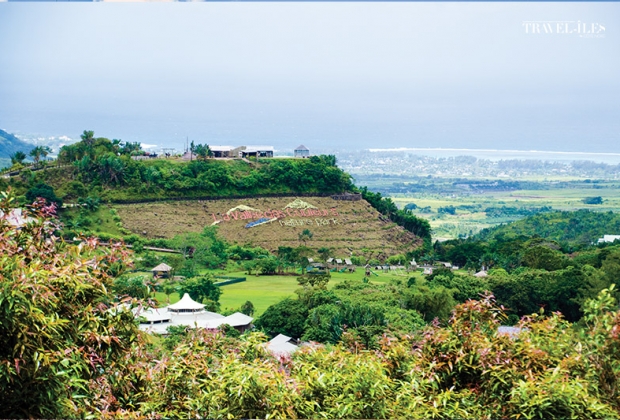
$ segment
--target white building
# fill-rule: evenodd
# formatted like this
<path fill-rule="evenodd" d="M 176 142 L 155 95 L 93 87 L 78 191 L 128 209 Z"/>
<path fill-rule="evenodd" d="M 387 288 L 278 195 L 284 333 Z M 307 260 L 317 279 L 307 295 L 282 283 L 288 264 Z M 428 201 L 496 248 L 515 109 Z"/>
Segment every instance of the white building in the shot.
<path fill-rule="evenodd" d="M 246 146 L 245 149 L 240 150 L 241 157 L 245 158 L 250 157 L 267 157 L 269 158 L 274 156 L 274 146 Z"/>
<path fill-rule="evenodd" d="M 620 240 L 620 235 L 604 235 L 603 238 L 599 238 L 598 241 L 599 245 L 601 243 L 611 243 L 615 241 L 616 240 Z"/>
<path fill-rule="evenodd" d="M 135 316 L 140 318 L 140 329 L 147 332 L 159 334 L 167 334 L 167 328 L 170 326 L 183 326 L 193 328 L 204 328 L 214 330 L 225 324 L 227 324 L 242 332 L 250 328 L 253 318 L 238 312 L 227 316 L 204 310 L 205 305 L 194 301 L 186 292 L 180 301 L 166 307 L 160 308 L 153 308 L 135 311 Z"/>
<path fill-rule="evenodd" d="M 266 344 L 266 348 L 272 355 L 277 356 L 283 355 L 286 356 L 290 355 L 298 349 L 297 345 L 293 344 L 294 339 L 291 338 L 282 334 L 279 334 L 271 340 Z"/>
<path fill-rule="evenodd" d="M 294 157 L 299 158 L 306 158 L 310 156 L 310 152 L 308 148 L 303 145 L 299 145 L 294 151 Z"/>

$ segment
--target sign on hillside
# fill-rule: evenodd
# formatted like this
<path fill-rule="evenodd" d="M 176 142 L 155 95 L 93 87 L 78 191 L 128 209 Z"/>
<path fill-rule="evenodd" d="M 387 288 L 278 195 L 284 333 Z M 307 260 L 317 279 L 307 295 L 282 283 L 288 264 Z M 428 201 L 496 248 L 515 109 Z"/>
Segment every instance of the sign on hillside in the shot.
<path fill-rule="evenodd" d="M 334 217 L 338 217 L 338 211 L 334 207 L 327 209 L 321 209 L 300 199 L 297 199 L 292 202 L 287 204 L 282 210 L 278 209 L 268 209 L 264 211 L 245 205 L 239 205 L 230 209 L 219 217 L 213 213 L 211 215 L 214 221 L 213 224 L 218 224 L 222 222 L 229 222 L 238 220 L 249 221 L 244 227 L 251 228 L 264 224 L 278 221 L 281 226 L 311 226 L 309 225 L 322 226 L 340 224 L 339 220 Z"/>

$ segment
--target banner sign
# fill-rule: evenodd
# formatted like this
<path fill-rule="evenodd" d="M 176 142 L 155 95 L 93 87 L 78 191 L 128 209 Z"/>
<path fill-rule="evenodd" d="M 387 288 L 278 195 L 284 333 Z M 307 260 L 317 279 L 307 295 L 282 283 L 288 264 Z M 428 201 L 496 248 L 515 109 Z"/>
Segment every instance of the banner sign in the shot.
<path fill-rule="evenodd" d="M 250 211 L 234 211 L 227 214 L 223 214 L 219 219 L 215 214 L 211 214 L 215 222 L 220 221 L 247 220 L 268 218 L 266 219 L 274 219 L 272 218 L 282 219 L 287 217 L 304 218 L 312 218 L 321 217 L 338 216 L 338 212 L 335 208 L 327 209 L 314 209 L 310 208 L 306 209 L 294 209 L 289 208 L 282 210 Z M 315 222 L 311 222 L 312 225 Z"/>

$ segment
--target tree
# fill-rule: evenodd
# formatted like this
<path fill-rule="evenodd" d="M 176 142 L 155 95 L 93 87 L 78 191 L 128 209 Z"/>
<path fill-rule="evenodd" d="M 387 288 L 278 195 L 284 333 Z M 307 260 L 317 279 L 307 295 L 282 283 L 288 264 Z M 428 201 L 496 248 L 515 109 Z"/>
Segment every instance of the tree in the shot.
<path fill-rule="evenodd" d="M 25 159 L 26 159 L 26 155 L 24 152 L 20 151 L 16 151 L 15 153 L 10 156 L 11 162 L 13 165 L 18 164 L 22 164 Z"/>
<path fill-rule="evenodd" d="M 190 144 L 190 161 L 194 160 L 193 159 L 194 153 L 195 155 L 196 147 L 194 142 L 192 139 L 192 142 Z"/>
<path fill-rule="evenodd" d="M 330 272 L 324 273 L 307 273 L 297 278 L 298 284 L 303 287 L 311 287 L 314 289 L 326 289 L 328 284 L 331 277 Z"/>
<path fill-rule="evenodd" d="M 80 135 L 81 139 L 84 144 L 89 150 L 93 147 L 95 139 L 94 138 L 94 131 L 90 131 L 84 130 L 83 134 Z"/>
<path fill-rule="evenodd" d="M 96 240 L 85 240 L 78 246 L 64 243 L 53 236 L 55 226 L 50 207 L 39 203 L 30 209 L 22 210 L 35 221 L 19 228 L 0 220 L 0 334 L 3 344 L 0 348 L 0 418 L 71 418 L 86 415 L 85 401 L 96 399 L 95 383 L 108 382 L 120 399 L 130 396 L 123 391 L 131 374 L 128 366 L 134 359 L 128 354 L 141 340 L 132 311 L 116 304 L 113 296 L 109 291 L 112 285 L 111 269 L 113 265 L 126 263 L 127 252 L 117 245 L 106 248 L 99 248 Z M 2 192 L 0 196 L 0 211 L 7 215 L 16 202 L 10 193 Z M 129 307 L 138 302 L 128 300 Z"/>
<path fill-rule="evenodd" d="M 305 247 L 307 239 L 308 240 L 311 240 L 313 236 L 313 233 L 308 229 L 304 229 L 299 235 L 299 241 L 301 242 L 303 241 Z"/>
<path fill-rule="evenodd" d="M 211 275 L 206 275 L 204 276 L 187 279 L 179 285 L 179 293 L 182 295 L 186 293 L 194 300 L 200 303 L 207 303 L 210 301 L 218 304 L 222 292 L 220 288 L 214 285 Z"/>
<path fill-rule="evenodd" d="M 523 264 L 528 267 L 538 269 L 544 269 L 548 271 L 554 271 L 563 268 L 565 263 L 565 256 L 559 251 L 555 250 L 543 245 L 537 245 L 525 250 L 523 257 Z"/>
<path fill-rule="evenodd" d="M 308 314 L 307 306 L 298 300 L 294 299 L 286 299 L 276 304 L 269 307 L 255 322 L 256 327 L 265 331 L 268 335 L 273 336 L 280 334 L 284 334 L 294 338 L 300 338 L 304 332 L 304 324 Z"/>
<path fill-rule="evenodd" d="M 240 311 L 240 312 L 246 315 L 251 316 L 254 314 L 255 310 L 255 308 L 252 302 L 251 301 L 247 301 L 241 306 Z"/>
<path fill-rule="evenodd" d="M 328 247 L 320 247 L 317 251 L 322 261 L 325 263 L 330 256 L 331 252 L 331 249 Z"/>
<path fill-rule="evenodd" d="M 89 211 L 94 212 L 99 208 L 101 202 L 101 198 L 97 197 L 90 196 L 86 198 L 81 198 L 81 196 L 78 200 L 78 204 L 80 204 Z"/>
<path fill-rule="evenodd" d="M 122 184 L 124 181 L 125 169 L 125 165 L 120 158 L 112 154 L 107 154 L 109 155 L 99 157 L 96 162 L 98 167 L 98 171 L 101 181 L 108 186 L 109 184 L 116 185 Z"/>
<path fill-rule="evenodd" d="M 51 154 L 51 149 L 47 146 L 37 146 L 31 150 L 29 154 L 33 159 L 34 161 L 34 165 L 36 166 L 38 165 L 41 158 L 45 158 L 50 152 Z"/>
<path fill-rule="evenodd" d="M 33 202 L 38 198 L 42 198 L 49 204 L 54 203 L 58 207 L 62 207 L 62 200 L 56 196 L 53 187 L 43 183 L 38 183 L 27 191 L 25 196 L 28 201 Z"/>
<path fill-rule="evenodd" d="M 174 284 L 170 280 L 166 280 L 163 285 L 162 290 L 162 292 L 166 295 L 167 299 L 167 303 L 170 304 L 170 295 L 176 292 L 176 288 Z"/>
<path fill-rule="evenodd" d="M 259 267 L 261 274 L 270 275 L 275 274 L 277 269 L 279 265 L 278 260 L 274 257 L 266 257 L 268 258 L 263 258 L 257 261 L 257 266 Z"/>
<path fill-rule="evenodd" d="M 118 296 L 128 296 L 140 299 L 147 299 L 149 296 L 149 289 L 145 283 L 143 276 L 135 276 L 131 277 L 127 276 L 122 276 L 114 280 L 112 291 Z"/>
<path fill-rule="evenodd" d="M 203 160 L 206 160 L 207 157 L 211 157 L 213 154 L 211 150 L 208 145 L 198 144 L 195 148 L 195 152 L 197 156 L 198 157 Z"/>
<path fill-rule="evenodd" d="M 582 200 L 584 204 L 597 205 L 599 205 L 603 203 L 603 200 L 601 196 L 596 196 L 598 197 L 587 197 Z"/>

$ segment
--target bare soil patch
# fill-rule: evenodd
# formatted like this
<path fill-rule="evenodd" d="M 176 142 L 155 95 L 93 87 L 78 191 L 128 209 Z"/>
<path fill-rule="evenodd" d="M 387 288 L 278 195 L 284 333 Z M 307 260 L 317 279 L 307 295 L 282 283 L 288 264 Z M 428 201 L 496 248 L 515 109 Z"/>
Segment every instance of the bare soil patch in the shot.
<path fill-rule="evenodd" d="M 231 244 L 258 246 L 274 251 L 280 246 L 296 247 L 305 243 L 298 236 L 307 228 L 313 236 L 304 244 L 312 248 L 328 247 L 334 249 L 334 255 L 347 256 L 352 252 L 358 255 L 363 248 L 374 250 L 388 256 L 408 251 L 418 246 L 421 240 L 401 227 L 383 217 L 364 200 L 352 202 L 334 200 L 328 197 L 282 197 L 276 198 L 259 198 L 161 202 L 121 205 L 115 205 L 124 227 L 137 234 L 151 238 L 169 238 L 185 232 L 201 232 L 205 226 L 212 225 L 216 219 L 221 221 L 217 224 L 219 234 Z M 315 209 L 285 208 L 297 199 L 309 204 Z M 225 216 L 230 210 L 240 206 L 245 206 L 257 210 L 249 217 L 245 207 Z M 270 222 L 247 228 L 247 224 L 261 218 L 270 219 Z"/>

